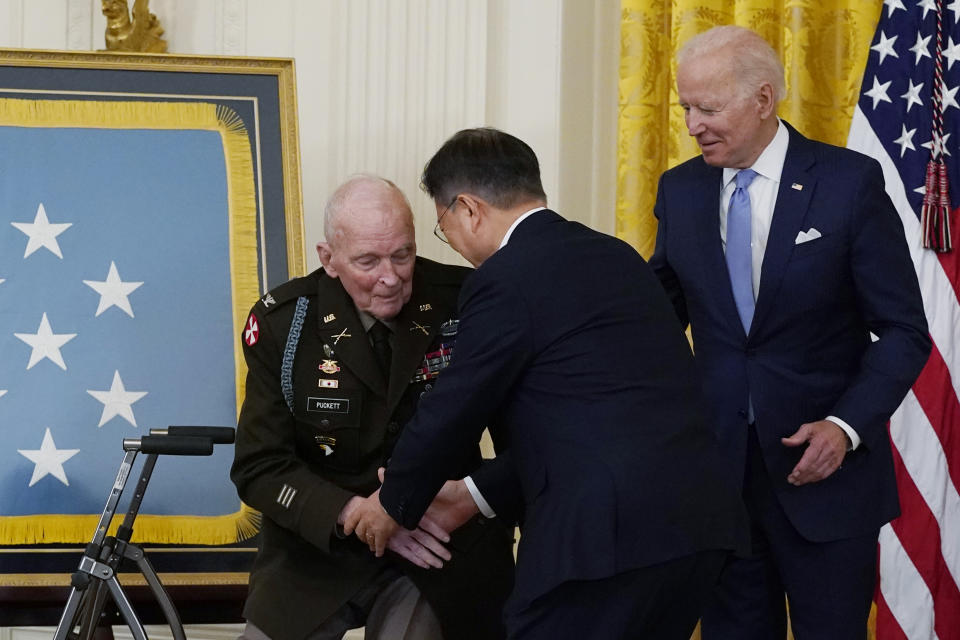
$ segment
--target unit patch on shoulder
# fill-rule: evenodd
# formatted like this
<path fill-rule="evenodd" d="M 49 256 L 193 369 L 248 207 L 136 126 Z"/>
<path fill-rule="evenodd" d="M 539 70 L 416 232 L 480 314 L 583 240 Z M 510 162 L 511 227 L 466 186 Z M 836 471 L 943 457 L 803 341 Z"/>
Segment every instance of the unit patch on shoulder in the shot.
<path fill-rule="evenodd" d="M 259 336 L 259 323 L 254 313 L 251 313 L 248 319 L 244 333 L 244 341 L 249 346 L 253 346 L 258 342 Z"/>

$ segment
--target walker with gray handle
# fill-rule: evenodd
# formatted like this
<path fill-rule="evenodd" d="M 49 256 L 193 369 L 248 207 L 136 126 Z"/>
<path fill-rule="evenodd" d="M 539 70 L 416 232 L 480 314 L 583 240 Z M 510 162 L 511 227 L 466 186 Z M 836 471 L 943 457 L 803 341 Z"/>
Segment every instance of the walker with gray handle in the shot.
<path fill-rule="evenodd" d="M 158 455 L 183 455 L 206 456 L 212 454 L 214 444 L 234 443 L 235 431 L 230 427 L 200 427 L 172 426 L 165 429 L 153 429 L 148 436 L 123 440 L 124 457 L 92 540 L 86 547 L 78 570 L 72 574 L 70 594 L 53 640 L 92 640 L 109 594 L 136 640 L 148 640 L 144 629 L 116 577 L 117 571 L 123 558 L 135 562 L 154 595 L 171 629 L 174 640 L 185 640 L 185 634 L 177 612 L 151 564 L 140 547 L 130 543 L 135 520 Z M 108 536 L 107 532 L 138 452 L 147 455 L 125 518 L 115 536 Z"/>

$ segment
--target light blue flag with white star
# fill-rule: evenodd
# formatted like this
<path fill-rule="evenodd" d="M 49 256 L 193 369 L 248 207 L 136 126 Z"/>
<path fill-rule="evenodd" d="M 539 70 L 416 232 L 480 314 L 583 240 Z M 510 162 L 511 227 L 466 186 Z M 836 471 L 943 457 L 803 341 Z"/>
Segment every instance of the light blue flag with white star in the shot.
<path fill-rule="evenodd" d="M 231 239 L 236 221 L 231 218 L 229 189 L 237 187 L 222 131 L 195 129 L 0 125 L 0 278 L 0 432 L 7 445 L 0 450 L 0 544 L 86 541 L 93 535 L 92 519 L 102 511 L 123 455 L 122 439 L 147 435 L 150 429 L 182 424 L 234 426 L 236 421 L 238 368 L 235 321 L 251 303 L 250 295 L 239 296 L 234 278 L 238 266 Z M 140 512 L 159 516 L 234 517 L 243 510 L 228 476 L 232 447 L 216 447 L 213 457 L 160 457 Z M 161 518 L 149 526 L 152 542 L 230 542 L 221 535 L 191 541 L 163 528 Z M 177 110 L 175 103 L 164 103 L 157 108 Z M 256 283 L 255 255 L 251 269 Z"/>

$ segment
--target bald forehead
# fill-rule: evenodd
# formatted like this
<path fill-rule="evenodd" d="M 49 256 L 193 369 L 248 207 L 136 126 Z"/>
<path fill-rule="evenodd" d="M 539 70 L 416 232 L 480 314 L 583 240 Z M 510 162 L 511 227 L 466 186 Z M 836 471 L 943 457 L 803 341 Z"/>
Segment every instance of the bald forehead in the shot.
<path fill-rule="evenodd" d="M 369 228 L 373 226 L 381 226 L 385 228 L 408 228 L 412 234 L 414 227 L 412 212 L 404 195 L 397 187 L 382 179 L 369 177 L 362 177 L 350 181 L 341 186 L 333 196 L 327 211 L 329 230 L 327 241 L 334 240 L 329 236 L 348 235 L 358 228 Z"/>
<path fill-rule="evenodd" d="M 345 185 L 342 195 L 342 211 L 348 211 L 366 209 L 377 209 L 395 211 L 401 213 L 406 213 L 408 209 L 405 197 L 397 188 L 383 181 L 363 180 Z"/>

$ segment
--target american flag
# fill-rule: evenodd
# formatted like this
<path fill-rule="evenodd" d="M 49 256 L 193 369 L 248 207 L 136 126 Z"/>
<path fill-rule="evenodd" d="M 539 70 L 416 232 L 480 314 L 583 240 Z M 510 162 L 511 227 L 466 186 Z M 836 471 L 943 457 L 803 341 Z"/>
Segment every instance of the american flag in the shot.
<path fill-rule="evenodd" d="M 960 639 L 960 384 L 960 264 L 957 211 L 960 198 L 960 107 L 957 96 L 960 80 L 960 0 L 885 0 L 864 74 L 860 98 L 851 127 L 847 146 L 876 158 L 883 166 L 887 190 L 900 214 L 924 298 L 924 306 L 934 347 L 927 365 L 890 422 L 902 515 L 880 531 L 877 598 L 877 639 L 943 640 Z M 945 185 L 950 187 L 942 203 L 938 199 Z M 953 251 L 946 250 L 952 233 Z"/>

